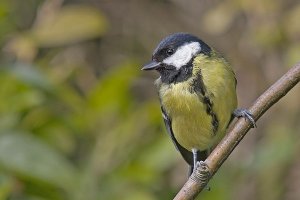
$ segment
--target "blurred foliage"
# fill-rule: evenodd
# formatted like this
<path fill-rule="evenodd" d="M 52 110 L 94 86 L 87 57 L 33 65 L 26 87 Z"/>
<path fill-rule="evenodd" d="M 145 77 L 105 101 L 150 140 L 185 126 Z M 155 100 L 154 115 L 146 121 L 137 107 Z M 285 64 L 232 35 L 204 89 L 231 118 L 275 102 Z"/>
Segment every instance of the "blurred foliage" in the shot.
<path fill-rule="evenodd" d="M 253 1 L 247 0 L 225 1 L 204 1 L 190 0 L 189 2 L 174 0 L 165 1 L 135 0 L 124 1 L 66 0 L 1 0 L 0 5 L 0 177 L 0 199 L 21 200 L 61 200 L 127 199 L 133 200 L 172 199 L 187 177 L 187 167 L 165 132 L 160 113 L 159 104 L 153 82 L 157 74 L 140 73 L 140 65 L 148 61 L 157 42 L 166 35 L 177 31 L 194 33 L 224 54 L 233 65 L 237 74 L 240 105 L 246 108 L 262 92 L 291 66 L 300 60 L 300 4 L 297 0 L 279 1 Z M 211 191 L 202 193 L 198 199 L 224 200 L 228 199 L 300 199 L 299 185 L 300 181 L 299 137 L 300 129 L 299 121 L 300 113 L 299 105 L 300 91 L 298 86 L 261 118 L 257 130 L 252 130 L 241 143 L 210 183 Z"/>

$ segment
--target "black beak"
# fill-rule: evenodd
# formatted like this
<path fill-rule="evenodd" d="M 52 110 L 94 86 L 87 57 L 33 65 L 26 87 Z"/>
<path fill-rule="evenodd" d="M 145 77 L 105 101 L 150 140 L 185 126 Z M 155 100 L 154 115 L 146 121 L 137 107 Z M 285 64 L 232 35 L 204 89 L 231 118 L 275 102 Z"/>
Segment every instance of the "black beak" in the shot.
<path fill-rule="evenodd" d="M 162 63 L 160 62 L 153 61 L 143 66 L 141 70 L 154 70 L 160 67 Z"/>

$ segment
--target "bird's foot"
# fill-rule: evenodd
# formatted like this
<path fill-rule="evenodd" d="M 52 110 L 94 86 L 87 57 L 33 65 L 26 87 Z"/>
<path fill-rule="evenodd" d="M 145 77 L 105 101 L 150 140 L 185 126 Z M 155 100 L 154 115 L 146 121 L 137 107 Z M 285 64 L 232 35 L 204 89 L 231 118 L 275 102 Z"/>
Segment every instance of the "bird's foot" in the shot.
<path fill-rule="evenodd" d="M 194 176 L 193 175 L 195 181 L 197 181 L 201 186 L 207 185 L 209 179 L 211 175 L 209 168 L 205 162 L 203 161 L 198 161 L 196 164 L 196 165 L 193 172 Z M 205 188 L 208 190 L 210 190 L 210 187 L 206 186 Z"/>
<path fill-rule="evenodd" d="M 249 120 L 254 128 L 256 128 L 257 127 L 253 116 L 247 109 L 239 108 L 235 110 L 234 109 L 234 113 L 233 111 L 234 116 L 238 118 L 242 117 Z"/>

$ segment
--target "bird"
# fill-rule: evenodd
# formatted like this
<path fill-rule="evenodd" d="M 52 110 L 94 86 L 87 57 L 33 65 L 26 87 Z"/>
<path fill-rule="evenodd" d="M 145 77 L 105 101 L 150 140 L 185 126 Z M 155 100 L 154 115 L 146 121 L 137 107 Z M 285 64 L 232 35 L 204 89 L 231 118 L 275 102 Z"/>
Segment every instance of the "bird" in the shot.
<path fill-rule="evenodd" d="M 249 120 L 255 127 L 255 122 L 252 115 L 247 109 L 237 108 L 237 97 L 236 88 L 237 82 L 234 71 L 229 63 L 215 50 L 199 38 L 189 33 L 174 33 L 164 38 L 157 46 L 153 52 L 151 62 L 143 66 L 141 70 L 156 70 L 160 76 L 155 82 L 158 90 L 158 94 L 161 107 L 162 116 L 168 133 L 175 146 L 189 166 L 189 176 L 205 160 L 212 150 L 219 142 L 224 137 L 226 130 L 234 117 L 243 117 Z"/>

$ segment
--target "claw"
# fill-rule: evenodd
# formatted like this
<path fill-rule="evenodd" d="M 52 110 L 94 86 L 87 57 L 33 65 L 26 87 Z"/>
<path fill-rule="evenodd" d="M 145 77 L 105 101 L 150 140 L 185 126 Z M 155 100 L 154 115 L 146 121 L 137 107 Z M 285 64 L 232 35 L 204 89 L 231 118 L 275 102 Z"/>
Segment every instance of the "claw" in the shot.
<path fill-rule="evenodd" d="M 233 114 L 235 115 L 233 116 L 240 118 L 238 117 L 242 117 L 249 120 L 254 128 L 256 128 L 257 127 L 253 116 L 247 109 L 239 108 L 240 109 L 236 109 Z"/>
<path fill-rule="evenodd" d="M 205 185 L 206 185 L 211 175 L 210 171 L 207 165 L 204 161 L 198 161 L 196 165 L 196 169 L 195 167 L 193 174 L 194 172 L 195 176 L 197 179 L 196 181 L 200 183 L 198 184 Z M 206 186 L 205 188 L 208 190 L 210 190 L 210 187 Z"/>

